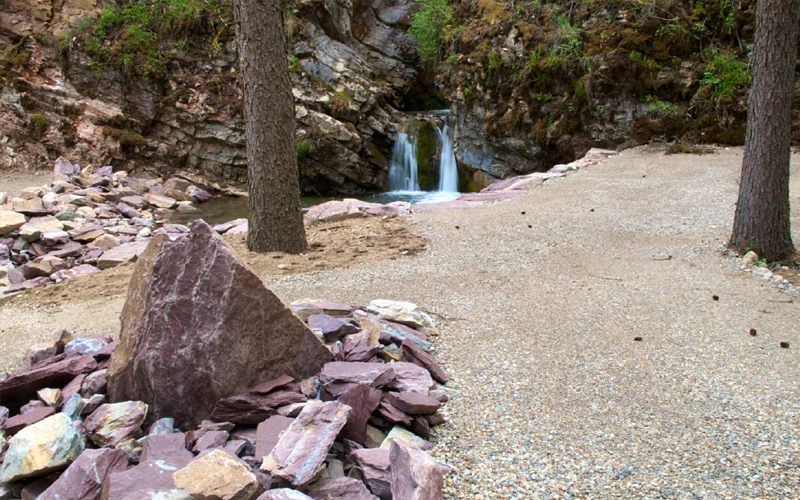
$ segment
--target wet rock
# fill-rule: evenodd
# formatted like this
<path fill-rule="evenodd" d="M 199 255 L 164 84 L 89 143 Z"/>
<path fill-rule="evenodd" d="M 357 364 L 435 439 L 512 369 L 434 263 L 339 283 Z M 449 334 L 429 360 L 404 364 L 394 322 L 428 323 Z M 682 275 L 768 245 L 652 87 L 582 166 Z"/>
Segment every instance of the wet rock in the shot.
<path fill-rule="evenodd" d="M 84 450 L 84 442 L 82 437 L 72 424 L 72 420 L 67 416 L 61 413 L 47 418 L 23 429 L 9 440 L 8 446 L 0 473 L 0 482 L 13 482 L 24 478 L 42 476 L 52 471 L 64 468 L 74 461 Z"/>
<path fill-rule="evenodd" d="M 228 453 L 220 450 L 212 450 L 211 452 L 195 460 L 174 474 L 173 478 L 176 486 L 184 490 L 198 500 L 253 500 L 263 491 L 263 487 L 248 466 L 231 457 Z"/>
<path fill-rule="evenodd" d="M 407 360 L 426 369 L 435 380 L 443 384 L 447 382 L 447 378 L 444 372 L 435 361 L 432 356 L 417 346 L 413 341 L 406 339 L 401 343 L 401 351 Z"/>
<path fill-rule="evenodd" d="M 331 479 L 324 479 L 316 482 L 308 487 L 306 493 L 312 498 L 316 500 L 377 500 L 376 496 L 372 495 L 364 484 L 359 480 L 346 477 Z"/>
<path fill-rule="evenodd" d="M 148 406 L 140 401 L 127 401 L 111 404 L 103 404 L 84 421 L 83 426 L 91 440 L 99 446 L 113 447 L 132 437 L 143 423 L 147 414 Z"/>
<path fill-rule="evenodd" d="M 365 384 L 375 389 L 379 389 L 393 380 L 395 375 L 391 365 L 383 363 L 343 362 L 330 362 L 325 365 L 319 375 L 319 381 L 332 396 L 337 397 L 343 394 L 354 384 Z"/>
<path fill-rule="evenodd" d="M 9 435 L 13 435 L 17 433 L 21 430 L 29 426 L 45 419 L 56 413 L 53 407 L 42 406 L 40 407 L 32 408 L 25 412 L 8 419 L 3 426 L 3 430 Z"/>
<path fill-rule="evenodd" d="M 403 392 L 399 393 L 389 392 L 385 394 L 389 402 L 402 411 L 410 415 L 426 415 L 435 413 L 440 406 L 440 402 L 436 399 L 422 394 L 410 392 Z"/>
<path fill-rule="evenodd" d="M 96 361 L 90 356 L 82 356 L 78 357 L 68 358 L 39 368 L 34 367 L 29 371 L 5 379 L 0 381 L 0 400 L 5 404 L 23 403 L 36 395 L 36 391 L 49 387 L 59 387 L 71 381 L 75 376 L 93 371 L 97 366 Z M 66 391 L 62 391 L 66 397 Z"/>
<path fill-rule="evenodd" d="M 262 462 L 266 456 L 270 454 L 277 443 L 281 433 L 291 425 L 295 419 L 277 415 L 268 418 L 258 425 L 257 430 L 255 449 L 255 457 L 257 461 Z"/>
<path fill-rule="evenodd" d="M 367 308 L 367 310 L 389 320 L 408 325 L 417 328 L 426 327 L 430 328 L 435 327 L 435 323 L 432 317 L 423 311 L 415 304 L 408 302 L 395 301 L 381 299 L 377 300 L 373 300 Z"/>
<path fill-rule="evenodd" d="M 109 474 L 124 471 L 128 464 L 128 457 L 125 451 L 105 448 L 93 450 L 85 450 L 50 487 L 45 490 L 36 500 L 99 500 L 102 486 Z"/>
<path fill-rule="evenodd" d="M 391 490 L 393 500 L 443 500 L 443 477 L 445 468 L 424 451 L 406 446 L 398 442 L 393 442 L 390 451 L 391 473 Z"/>
<path fill-rule="evenodd" d="M 373 494 L 379 497 L 387 500 L 392 498 L 391 490 L 390 459 L 390 450 L 382 448 L 363 448 L 365 449 L 354 450 L 351 454 L 352 460 L 362 469 L 366 483 Z"/>
<path fill-rule="evenodd" d="M 319 471 L 331 445 L 346 422 L 350 408 L 338 402 L 309 401 L 294 422 L 282 433 L 278 442 L 272 451 L 265 459 L 261 467 L 262 471 L 285 480 L 295 486 L 303 485 L 313 480 Z"/>
<path fill-rule="evenodd" d="M 309 328 L 266 287 L 258 276 L 238 260 L 222 239 L 205 222 L 199 221 L 193 227 L 189 236 L 172 241 L 161 235 L 157 236 L 136 264 L 123 311 L 120 345 L 112 356 L 108 371 L 108 388 L 112 399 L 135 398 L 154 405 L 151 409 L 154 418 L 173 417 L 180 427 L 197 423 L 208 417 L 219 398 L 243 393 L 258 383 L 284 374 L 298 378 L 305 378 L 315 374 L 333 356 Z M 151 384 L 151 380 L 170 380 L 168 384 Z"/>

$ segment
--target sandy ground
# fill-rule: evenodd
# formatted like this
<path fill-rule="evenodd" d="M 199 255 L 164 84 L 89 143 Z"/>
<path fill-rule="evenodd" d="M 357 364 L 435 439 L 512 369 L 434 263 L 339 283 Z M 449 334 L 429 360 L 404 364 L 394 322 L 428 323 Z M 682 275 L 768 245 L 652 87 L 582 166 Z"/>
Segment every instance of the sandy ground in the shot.
<path fill-rule="evenodd" d="M 38 186 L 52 182 L 52 170 L 48 171 L 0 171 L 0 192 L 6 192 L 10 197 L 17 196 L 23 188 Z"/>
<path fill-rule="evenodd" d="M 439 315 L 442 334 L 435 343 L 452 380 L 447 384 L 453 395 L 445 410 L 450 421 L 435 431 L 436 454 L 455 468 L 445 481 L 449 498 L 488 499 L 583 498 L 797 498 L 800 469 L 800 305 L 773 286 L 737 268 L 722 251 L 731 227 L 742 151 L 736 148 L 702 156 L 670 155 L 639 149 L 534 189 L 516 199 L 476 210 L 419 214 L 408 219 L 411 228 L 429 241 L 429 249 L 413 257 L 362 263 L 350 268 L 287 275 L 263 274 L 269 285 L 287 301 L 310 297 L 360 304 L 379 297 L 414 301 Z M 41 305 L 22 300 L 0 306 L 0 357 L 16 354 L 15 344 L 62 326 L 85 332 L 112 333 L 122 303 L 121 294 L 95 298 L 80 289 L 77 279 L 57 304 Z M 794 235 L 800 235 L 800 157 L 793 157 L 792 210 Z M 792 343 L 788 350 L 777 345 L 783 341 Z"/>

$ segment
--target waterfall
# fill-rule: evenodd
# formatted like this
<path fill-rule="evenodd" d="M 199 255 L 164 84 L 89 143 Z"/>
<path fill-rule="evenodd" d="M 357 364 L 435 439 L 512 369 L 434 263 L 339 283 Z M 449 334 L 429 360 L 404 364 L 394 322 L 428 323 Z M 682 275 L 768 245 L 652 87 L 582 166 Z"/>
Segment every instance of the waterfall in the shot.
<path fill-rule="evenodd" d="M 453 148 L 453 142 L 448 133 L 448 125 L 445 123 L 442 129 L 437 128 L 437 133 L 442 145 L 440 162 L 438 192 L 458 192 L 458 174 L 456 161 Z"/>
<path fill-rule="evenodd" d="M 398 133 L 397 138 L 393 147 L 389 177 L 389 189 L 392 191 L 419 191 L 418 168 L 416 157 L 416 137 L 403 133 Z"/>

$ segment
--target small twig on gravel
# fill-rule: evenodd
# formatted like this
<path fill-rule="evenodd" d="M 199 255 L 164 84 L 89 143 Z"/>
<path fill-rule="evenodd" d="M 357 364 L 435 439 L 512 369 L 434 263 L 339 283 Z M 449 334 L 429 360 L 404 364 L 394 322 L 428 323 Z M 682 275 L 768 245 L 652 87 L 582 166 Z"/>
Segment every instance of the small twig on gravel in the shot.
<path fill-rule="evenodd" d="M 769 302 L 782 303 L 793 303 L 793 301 L 791 300 L 782 300 L 768 299 Z"/>
<path fill-rule="evenodd" d="M 651 257 L 651 260 L 656 261 L 667 261 L 672 260 L 673 257 L 670 255 L 666 257 L 661 257 L 655 258 L 657 257 Z"/>
<path fill-rule="evenodd" d="M 623 280 L 619 278 L 609 277 L 600 276 L 592 274 L 593 273 L 588 273 L 588 275 L 596 278 L 608 280 L 617 281 L 622 282 Z"/>

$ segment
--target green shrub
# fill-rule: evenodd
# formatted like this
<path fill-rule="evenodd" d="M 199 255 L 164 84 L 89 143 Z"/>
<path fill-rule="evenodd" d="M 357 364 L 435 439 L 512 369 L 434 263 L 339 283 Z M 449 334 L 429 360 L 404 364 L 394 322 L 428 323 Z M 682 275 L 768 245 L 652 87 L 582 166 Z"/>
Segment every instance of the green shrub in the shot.
<path fill-rule="evenodd" d="M 29 133 L 32 139 L 36 140 L 40 140 L 44 136 L 48 129 L 50 125 L 49 121 L 44 115 L 36 113 L 29 116 Z"/>
<path fill-rule="evenodd" d="M 441 50 L 442 30 L 452 20 L 453 10 L 449 4 L 448 0 L 420 0 L 421 10 L 412 16 L 412 27 L 408 30 L 418 47 L 421 60 L 426 63 L 437 63 L 441 58 Z"/>
<path fill-rule="evenodd" d="M 706 70 L 703 77 L 700 81 L 700 92 L 712 85 L 713 89 L 708 97 L 716 101 L 725 100 L 730 100 L 736 91 L 747 86 L 750 80 L 751 73 L 746 64 L 736 60 L 729 56 L 714 51 L 712 60 L 706 66 Z"/>
<path fill-rule="evenodd" d="M 672 117 L 677 115 L 678 111 L 678 106 L 674 104 L 661 101 L 654 97 L 650 95 L 646 96 L 646 100 L 649 104 L 649 108 L 650 112 L 665 116 L 669 116 Z"/>
<path fill-rule="evenodd" d="M 314 153 L 315 149 L 313 144 L 311 142 L 304 139 L 296 140 L 296 149 L 297 159 L 299 160 L 310 155 Z"/>

